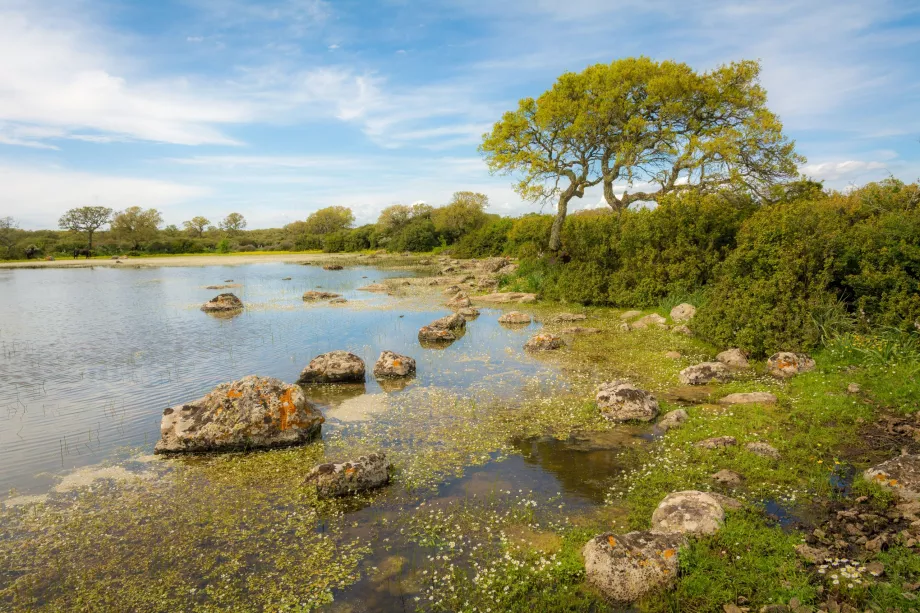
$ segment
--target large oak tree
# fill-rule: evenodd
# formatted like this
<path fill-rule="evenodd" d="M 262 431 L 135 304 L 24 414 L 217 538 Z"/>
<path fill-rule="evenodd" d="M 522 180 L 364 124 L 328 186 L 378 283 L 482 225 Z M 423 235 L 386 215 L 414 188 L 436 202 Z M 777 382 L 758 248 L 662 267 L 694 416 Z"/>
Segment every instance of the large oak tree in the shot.
<path fill-rule="evenodd" d="M 85 206 L 67 211 L 59 220 L 59 225 L 61 228 L 77 232 L 86 232 L 88 239 L 88 250 L 92 252 L 92 246 L 93 234 L 101 227 L 110 221 L 113 211 L 111 208 L 96 206 Z"/>
<path fill-rule="evenodd" d="M 145 210 L 135 205 L 115 214 L 111 222 L 111 229 L 117 236 L 131 241 L 133 250 L 139 250 L 141 242 L 156 237 L 157 231 L 163 220 L 160 212 L 152 208 Z"/>
<path fill-rule="evenodd" d="M 524 175 L 515 188 L 525 199 L 540 201 L 557 198 L 557 215 L 551 235 L 550 249 L 558 251 L 569 200 L 583 196 L 586 188 L 602 184 L 605 202 L 617 212 L 636 202 L 652 202 L 669 193 L 690 189 L 708 192 L 732 187 L 766 199 L 772 185 L 797 177 L 797 164 L 805 160 L 794 152 L 794 143 L 783 134 L 781 121 L 766 106 L 766 93 L 759 83 L 759 63 L 745 60 L 699 74 L 685 64 L 639 57 L 592 66 L 579 73 L 566 73 L 540 98 L 521 100 L 517 110 L 506 114 L 485 137 L 481 149 L 492 171 Z"/>

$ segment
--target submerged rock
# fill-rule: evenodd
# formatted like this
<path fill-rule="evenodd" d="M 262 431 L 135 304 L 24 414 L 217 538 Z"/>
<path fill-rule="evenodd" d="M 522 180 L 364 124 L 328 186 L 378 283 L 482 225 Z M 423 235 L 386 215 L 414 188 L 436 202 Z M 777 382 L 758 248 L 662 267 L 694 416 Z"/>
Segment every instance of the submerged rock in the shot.
<path fill-rule="evenodd" d="M 273 378 L 249 376 L 238 381 L 222 384 L 204 397 L 190 403 L 166 409 L 161 422 L 161 438 L 154 448 L 156 453 L 210 451 L 285 446 L 306 442 L 317 434 L 324 419 L 320 411 L 308 403 L 302 389 Z"/>
<path fill-rule="evenodd" d="M 323 269 L 329 271 L 334 271 L 343 270 L 344 266 L 337 264 L 328 264 L 323 266 Z"/>
<path fill-rule="evenodd" d="M 864 471 L 864 478 L 894 492 L 901 498 L 907 500 L 920 500 L 920 455 L 904 455 L 885 461 Z"/>
<path fill-rule="evenodd" d="M 528 314 L 516 311 L 512 311 L 502 315 L 498 318 L 498 322 L 504 324 L 520 325 L 525 324 L 530 324 L 532 320 L 531 316 Z"/>
<path fill-rule="evenodd" d="M 692 535 L 708 535 L 713 534 L 721 528 L 724 521 L 724 510 L 717 500 L 707 493 L 693 490 L 670 493 L 659 504 L 653 513 L 651 523 L 651 528 L 654 532 L 687 534 Z"/>
<path fill-rule="evenodd" d="M 687 544 L 683 536 L 675 533 L 669 534 L 642 531 L 623 534 L 605 533 L 592 538 L 583 548 L 582 553 L 585 561 L 586 579 L 610 600 L 618 604 L 625 605 L 672 584 L 678 577 L 678 550 Z"/>
<path fill-rule="evenodd" d="M 696 314 L 696 307 L 687 303 L 682 303 L 672 308 L 669 315 L 674 322 L 686 322 L 691 320 Z"/>
<path fill-rule="evenodd" d="M 556 350 L 565 346 L 565 342 L 559 337 L 555 335 L 547 333 L 542 333 L 532 337 L 524 344 L 524 349 L 528 351 L 541 351 Z"/>
<path fill-rule="evenodd" d="M 412 376 L 416 373 L 416 362 L 413 358 L 395 353 L 391 351 L 383 351 L 375 364 L 373 371 L 374 376 L 378 378 L 392 378 Z"/>
<path fill-rule="evenodd" d="M 815 361 L 806 354 L 802 353 L 784 352 L 779 352 L 772 355 L 767 361 L 767 366 L 770 373 L 775 376 L 785 378 L 793 376 L 800 373 L 810 371 L 815 368 Z"/>
<path fill-rule="evenodd" d="M 304 293 L 302 297 L 303 301 L 312 301 L 332 299 L 341 297 L 341 294 L 331 292 L 310 290 Z"/>
<path fill-rule="evenodd" d="M 659 409 L 658 402 L 652 394 L 636 387 L 628 381 L 619 380 L 600 384 L 596 396 L 596 404 L 606 418 L 613 421 L 627 421 L 632 420 L 651 421 L 658 415 Z"/>
<path fill-rule="evenodd" d="M 366 456 L 362 456 L 353 461 L 341 463 L 327 463 L 316 466 L 306 477 L 306 483 L 315 485 L 319 499 L 346 496 L 381 487 L 389 481 L 389 470 L 390 464 L 384 453 L 376 453 Z"/>
<path fill-rule="evenodd" d="M 361 358 L 349 352 L 340 350 L 326 353 L 315 357 L 301 373 L 298 383 L 303 384 L 322 384 L 363 382 L 365 378 L 365 364 Z"/>
<path fill-rule="evenodd" d="M 500 293 L 494 293 L 475 297 L 476 302 L 501 303 L 530 303 L 536 301 L 536 294 L 516 292 L 502 292 Z"/>
<path fill-rule="evenodd" d="M 213 298 L 202 306 L 201 310 L 205 312 L 225 312 L 241 310 L 244 308 L 242 301 L 232 293 L 223 293 Z"/>
<path fill-rule="evenodd" d="M 749 392 L 747 393 L 736 393 L 730 394 L 718 400 L 718 403 L 727 405 L 746 404 L 776 404 L 777 398 L 774 394 L 766 392 Z"/>
<path fill-rule="evenodd" d="M 664 415 L 657 425 L 661 429 L 664 431 L 679 427 L 685 423 L 689 418 L 689 414 L 683 409 L 675 409 Z"/>
<path fill-rule="evenodd" d="M 738 348 L 732 348 L 719 353 L 716 357 L 716 360 L 732 368 L 739 369 L 745 369 L 749 368 L 749 363 L 744 353 Z"/>
<path fill-rule="evenodd" d="M 715 382 L 722 383 L 730 381 L 732 377 L 730 370 L 726 365 L 720 362 L 706 362 L 685 368 L 679 374 L 679 381 L 684 384 L 689 385 L 703 385 Z"/>

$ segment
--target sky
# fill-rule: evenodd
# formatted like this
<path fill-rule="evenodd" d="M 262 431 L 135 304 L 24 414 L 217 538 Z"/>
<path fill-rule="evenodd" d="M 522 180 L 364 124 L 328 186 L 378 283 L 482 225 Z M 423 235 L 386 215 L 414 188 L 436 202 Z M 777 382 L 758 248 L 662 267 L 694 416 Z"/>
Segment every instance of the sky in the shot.
<path fill-rule="evenodd" d="M 157 207 L 168 225 L 202 214 L 216 223 L 229 212 L 243 213 L 252 228 L 279 227 L 332 204 L 352 207 L 359 223 L 372 222 L 386 205 L 423 201 L 438 206 L 462 189 L 489 195 L 491 212 L 514 216 L 540 208 L 514 194 L 509 176 L 491 176 L 477 149 L 484 132 L 521 98 L 540 95 L 561 73 L 636 55 L 683 61 L 701 72 L 738 59 L 759 59 L 769 104 L 808 161 L 801 171 L 841 190 L 892 176 L 911 182 L 920 178 L 920 8 L 917 0 L 736 0 L 732 2 L 657 0 L 99 0 L 0 0 L 0 217 L 11 216 L 25 229 L 54 228 L 64 210 L 83 205 Z M 589 191 L 574 209 L 598 206 L 602 194 Z"/>

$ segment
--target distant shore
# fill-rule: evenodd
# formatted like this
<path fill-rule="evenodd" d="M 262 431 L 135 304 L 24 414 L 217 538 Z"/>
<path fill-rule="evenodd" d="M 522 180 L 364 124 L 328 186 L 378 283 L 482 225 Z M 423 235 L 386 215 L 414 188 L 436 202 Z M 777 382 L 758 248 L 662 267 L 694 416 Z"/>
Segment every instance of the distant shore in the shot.
<path fill-rule="evenodd" d="M 109 258 L 69 259 L 51 261 L 39 260 L 0 262 L 0 269 L 11 269 L 24 268 L 28 269 L 47 268 L 84 268 L 101 266 L 112 267 L 178 267 L 228 265 L 240 265 L 256 263 L 272 263 L 283 262 L 300 263 L 313 260 L 328 258 L 344 257 L 336 254 L 316 253 L 281 253 L 261 252 L 259 253 L 215 254 L 163 256 L 130 257 L 118 260 Z M 356 254 L 347 254 L 352 258 Z"/>

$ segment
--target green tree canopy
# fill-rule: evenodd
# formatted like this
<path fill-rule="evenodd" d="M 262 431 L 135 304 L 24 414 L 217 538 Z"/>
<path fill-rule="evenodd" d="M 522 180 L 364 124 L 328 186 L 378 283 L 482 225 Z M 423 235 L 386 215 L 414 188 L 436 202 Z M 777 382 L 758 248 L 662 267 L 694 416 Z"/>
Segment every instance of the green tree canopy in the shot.
<path fill-rule="evenodd" d="M 304 228 L 306 233 L 311 234 L 324 235 L 351 228 L 355 220 L 354 214 L 350 208 L 339 206 L 331 206 L 314 211 L 307 219 Z"/>
<path fill-rule="evenodd" d="M 246 227 L 247 223 L 243 215 L 235 212 L 233 212 L 226 216 L 223 221 L 220 222 L 220 229 L 223 230 L 229 234 L 235 234 L 242 230 Z"/>
<path fill-rule="evenodd" d="M 111 222 L 111 229 L 118 237 L 131 241 L 133 250 L 138 250 L 142 241 L 150 240 L 156 236 L 158 228 L 163 222 L 160 212 L 152 208 L 145 210 L 135 205 L 115 214 Z"/>
<path fill-rule="evenodd" d="M 557 217 L 551 233 L 550 248 L 558 251 L 568 203 L 574 197 L 582 197 L 586 188 L 602 184 L 605 201 L 617 212 L 639 201 L 655 201 L 669 193 L 692 189 L 707 193 L 731 187 L 768 199 L 772 185 L 797 177 L 797 165 L 805 160 L 794 152 L 794 143 L 783 134 L 781 121 L 766 108 L 766 92 L 758 83 L 760 67 L 757 61 L 736 62 L 705 73 L 697 73 L 685 64 L 670 61 L 658 62 L 643 57 L 623 59 L 562 75 L 551 89 L 536 99 L 522 99 L 517 110 L 506 114 L 485 137 L 480 149 L 493 172 L 522 174 L 514 189 L 525 198 L 536 201 L 557 198 Z"/>
<path fill-rule="evenodd" d="M 4 248 L 5 257 L 9 258 L 16 241 L 16 233 L 18 229 L 18 225 L 12 217 L 9 216 L 0 218 L 0 247 Z"/>
<path fill-rule="evenodd" d="M 436 231 L 450 242 L 454 242 L 464 235 L 478 228 L 484 224 L 487 218 L 485 209 L 488 205 L 488 198 L 485 194 L 467 191 L 461 191 L 453 194 L 452 201 L 448 205 L 432 210 L 432 219 Z"/>
<path fill-rule="evenodd" d="M 200 238 L 203 234 L 205 230 L 211 224 L 210 220 L 202 216 L 194 216 L 191 220 L 183 222 L 183 228 L 191 234 Z"/>
<path fill-rule="evenodd" d="M 59 226 L 63 229 L 70 230 L 76 232 L 83 232 L 87 233 L 88 241 L 88 249 L 92 251 L 92 244 L 93 234 L 102 226 L 110 221 L 113 211 L 111 208 L 96 206 L 85 206 L 67 211 L 59 220 Z"/>

